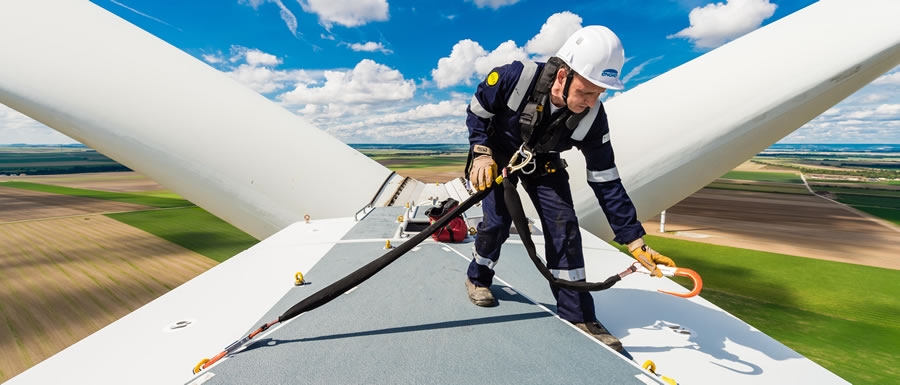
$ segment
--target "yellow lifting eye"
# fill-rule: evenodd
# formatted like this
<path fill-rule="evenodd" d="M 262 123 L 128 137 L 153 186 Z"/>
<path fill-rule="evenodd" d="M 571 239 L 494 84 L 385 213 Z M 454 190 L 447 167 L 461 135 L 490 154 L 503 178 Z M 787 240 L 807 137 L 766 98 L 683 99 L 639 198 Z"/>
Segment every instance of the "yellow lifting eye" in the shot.
<path fill-rule="evenodd" d="M 404 217 L 405 216 L 401 215 L 397 217 L 398 222 L 403 222 L 404 218 Z"/>
<path fill-rule="evenodd" d="M 193 374 L 198 374 L 201 369 L 202 365 L 203 365 L 211 360 L 207 358 L 202 360 L 197 364 L 193 370 Z"/>
<path fill-rule="evenodd" d="M 299 286 L 304 284 L 306 283 L 304 279 L 303 275 L 301 272 L 297 272 L 295 275 L 295 286 Z"/>

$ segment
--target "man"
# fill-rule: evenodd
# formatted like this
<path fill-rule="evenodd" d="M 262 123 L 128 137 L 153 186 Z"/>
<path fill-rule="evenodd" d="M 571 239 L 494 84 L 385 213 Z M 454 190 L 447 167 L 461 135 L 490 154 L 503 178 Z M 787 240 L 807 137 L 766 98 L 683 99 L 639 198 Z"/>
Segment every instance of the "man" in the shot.
<path fill-rule="evenodd" d="M 641 239 L 645 233 L 636 217 L 636 211 L 621 182 L 614 161 L 605 112 L 599 98 L 606 89 L 620 90 L 624 87 L 618 76 L 624 62 L 624 51 L 617 36 L 605 26 L 588 26 L 574 33 L 547 63 L 515 62 L 494 69 L 478 87 L 469 105 L 467 123 L 472 151 L 472 160 L 469 175 L 472 185 L 480 190 L 490 187 L 496 175 L 498 164 L 505 165 L 525 141 L 535 149 L 535 162 L 508 179 L 515 184 L 520 178 L 540 217 L 546 244 L 545 256 L 548 267 L 556 278 L 584 282 L 585 276 L 581 239 L 564 161 L 558 153 L 577 146 L 585 155 L 587 167 L 587 179 L 616 235 L 615 242 L 627 245 L 638 260 L 674 266 L 674 262 L 647 247 Z M 478 226 L 472 260 L 467 271 L 466 286 L 470 300 L 477 306 L 492 306 L 494 301 L 490 288 L 502 244 L 508 237 L 512 220 L 504 202 L 502 188 L 496 188 L 483 200 L 484 219 Z M 558 304 L 558 315 L 618 351 L 627 355 L 618 339 L 611 335 L 597 320 L 591 294 L 550 285 Z"/>

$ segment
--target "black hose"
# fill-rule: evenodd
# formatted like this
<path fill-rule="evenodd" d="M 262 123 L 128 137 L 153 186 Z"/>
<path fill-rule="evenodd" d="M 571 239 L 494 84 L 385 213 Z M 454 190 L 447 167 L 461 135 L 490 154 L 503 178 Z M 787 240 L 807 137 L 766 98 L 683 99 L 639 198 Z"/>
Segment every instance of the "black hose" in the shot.
<path fill-rule="evenodd" d="M 360 284 L 374 275 L 424 240 L 439 229 L 442 228 L 454 218 L 485 198 L 489 192 L 499 184 L 494 184 L 490 187 L 475 193 L 451 211 L 417 234 L 390 251 L 341 279 L 309 296 L 286 311 L 278 319 L 279 323 L 295 317 L 305 312 L 313 310 L 327 303 L 343 294 L 348 290 Z"/>
<path fill-rule="evenodd" d="M 614 275 L 608 278 L 603 282 L 586 282 L 565 280 L 556 278 L 552 274 L 542 261 L 537 256 L 535 246 L 532 240 L 529 225 L 519 196 L 515 186 L 507 179 L 503 180 L 502 187 L 504 190 L 504 200 L 507 208 L 513 220 L 513 222 L 530 258 L 541 274 L 546 279 L 552 284 L 561 287 L 581 292 L 606 290 L 622 279 L 620 275 Z"/>

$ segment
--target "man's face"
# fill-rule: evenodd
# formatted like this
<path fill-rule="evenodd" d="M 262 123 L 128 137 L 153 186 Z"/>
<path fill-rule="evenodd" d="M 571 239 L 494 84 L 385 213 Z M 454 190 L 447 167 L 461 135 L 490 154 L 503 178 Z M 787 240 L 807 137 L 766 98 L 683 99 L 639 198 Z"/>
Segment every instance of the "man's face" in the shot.
<path fill-rule="evenodd" d="M 580 75 L 575 73 L 570 86 L 567 101 L 568 108 L 574 113 L 581 113 L 587 108 L 594 106 L 600 96 L 606 89 L 598 86 L 592 83 Z M 565 70 L 560 70 L 557 75 L 556 83 L 553 88 L 552 93 L 561 98 L 565 86 L 566 74 Z"/>

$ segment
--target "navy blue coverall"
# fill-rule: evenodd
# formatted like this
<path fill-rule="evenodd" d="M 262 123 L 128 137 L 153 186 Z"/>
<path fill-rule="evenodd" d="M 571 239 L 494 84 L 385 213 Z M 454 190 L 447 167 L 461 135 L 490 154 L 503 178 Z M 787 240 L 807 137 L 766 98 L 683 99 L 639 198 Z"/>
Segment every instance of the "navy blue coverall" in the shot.
<path fill-rule="evenodd" d="M 485 81 L 479 84 L 467 110 L 467 122 L 470 145 L 483 145 L 492 149 L 494 159 L 499 166 L 504 166 L 522 143 L 519 118 L 545 63 L 516 62 L 495 68 Z M 551 152 L 538 155 L 536 164 L 539 169 L 549 161 L 559 160 L 559 152 L 576 147 L 582 151 L 586 159 L 588 183 L 593 190 L 616 236 L 615 241 L 623 245 L 643 236 L 645 232 L 636 217 L 636 211 L 621 182 L 614 161 L 606 115 L 602 103 L 598 101 L 575 129 L 563 136 Z M 509 179 L 516 185 L 520 178 L 540 217 L 546 245 L 545 254 L 548 269 L 558 278 L 574 281 L 585 281 L 585 274 L 581 236 L 566 171 L 561 168 L 540 177 L 540 169 L 528 176 L 517 173 Z M 478 228 L 474 249 L 474 257 L 466 273 L 475 286 L 490 287 L 494 275 L 493 266 L 498 262 L 501 246 L 508 237 L 512 219 L 505 205 L 502 188 L 495 188 L 482 202 L 484 217 Z M 581 293 L 551 285 L 560 317 L 574 323 L 596 321 L 593 299 L 589 293 Z M 545 112 L 544 120 L 552 119 L 551 114 Z M 543 109 L 550 113 L 550 102 Z"/>

